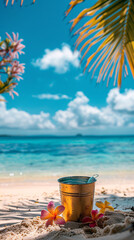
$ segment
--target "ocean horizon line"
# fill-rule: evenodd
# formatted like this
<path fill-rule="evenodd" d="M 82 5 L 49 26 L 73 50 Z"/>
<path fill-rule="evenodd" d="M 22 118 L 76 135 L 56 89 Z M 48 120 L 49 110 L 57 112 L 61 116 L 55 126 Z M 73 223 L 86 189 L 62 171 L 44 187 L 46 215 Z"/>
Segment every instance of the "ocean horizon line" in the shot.
<path fill-rule="evenodd" d="M 36 134 L 32 135 L 14 135 L 2 134 L 1 133 L 0 138 L 10 137 L 8 138 L 90 138 L 88 137 L 93 138 L 97 138 L 95 137 L 101 138 L 105 138 L 109 137 L 113 138 L 118 137 L 116 138 L 125 137 L 134 137 L 134 134 L 118 134 L 114 135 L 113 133 L 113 135 L 109 134 L 108 136 L 108 134 L 102 135 L 89 135 L 79 134 L 80 133 L 73 135 L 34 135 Z"/>

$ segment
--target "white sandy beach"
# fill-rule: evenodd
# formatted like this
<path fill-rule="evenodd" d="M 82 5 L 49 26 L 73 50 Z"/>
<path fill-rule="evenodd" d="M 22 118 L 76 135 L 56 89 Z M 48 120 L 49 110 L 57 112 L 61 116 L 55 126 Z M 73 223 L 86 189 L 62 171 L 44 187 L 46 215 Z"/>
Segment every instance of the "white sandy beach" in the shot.
<path fill-rule="evenodd" d="M 105 200 L 109 201 L 116 211 L 123 211 L 126 215 L 120 219 L 120 214 L 122 213 L 116 212 L 116 222 L 114 219 L 112 227 L 115 230 L 107 230 L 107 233 L 102 230 L 96 230 L 96 232 L 88 234 L 76 224 L 73 225 L 73 230 L 69 230 L 72 225 L 68 225 L 61 229 L 60 227 L 56 226 L 52 226 L 46 229 L 44 221 L 41 221 L 39 217 L 42 209 L 46 208 L 47 204 L 50 200 L 54 201 L 57 206 L 60 202 L 59 188 L 56 179 L 52 179 L 41 181 L 32 181 L 30 182 L 19 179 L 18 181 L 2 181 L 0 184 L 0 228 L 1 230 L 0 235 L 0 239 L 5 240 L 37 239 L 59 239 L 63 240 L 72 239 L 78 239 L 82 240 L 87 238 L 106 236 L 101 239 L 112 239 L 109 237 L 113 237 L 112 233 L 116 233 L 128 226 L 134 217 L 133 211 L 131 209 L 134 204 L 134 190 L 133 181 L 128 179 L 123 182 L 123 179 L 117 179 L 109 180 L 100 179 L 96 184 L 94 207 L 96 210 L 95 203 L 98 200 L 104 201 Z M 129 231 L 125 231 L 124 233 L 120 233 L 116 234 L 117 239 L 131 239 L 131 235 Z M 123 224 L 118 226 L 118 229 L 116 229 L 118 224 Z M 114 239 L 116 239 L 114 234 Z"/>

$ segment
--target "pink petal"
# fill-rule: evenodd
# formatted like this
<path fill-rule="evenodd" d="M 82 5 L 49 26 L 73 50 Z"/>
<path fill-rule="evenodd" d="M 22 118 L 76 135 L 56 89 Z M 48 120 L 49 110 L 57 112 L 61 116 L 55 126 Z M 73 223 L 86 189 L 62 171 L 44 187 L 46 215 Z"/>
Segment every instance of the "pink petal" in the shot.
<path fill-rule="evenodd" d="M 14 98 L 14 96 L 10 90 L 9 94 L 12 98 L 13 100 Z"/>
<path fill-rule="evenodd" d="M 12 92 L 17 96 L 19 96 L 19 94 L 15 91 L 13 90 Z"/>
<path fill-rule="evenodd" d="M 52 217 L 48 219 L 46 223 L 46 227 L 48 227 L 48 226 L 53 224 L 53 222 L 54 218 Z"/>
<path fill-rule="evenodd" d="M 12 39 L 10 35 L 6 32 L 7 37 L 9 38 L 12 43 Z"/>
<path fill-rule="evenodd" d="M 19 50 L 20 55 L 21 54 L 26 54 L 24 52 Z"/>
<path fill-rule="evenodd" d="M 95 220 L 96 215 L 98 214 L 98 210 L 92 210 L 91 215 L 93 220 Z"/>
<path fill-rule="evenodd" d="M 60 215 L 65 209 L 66 208 L 62 205 L 61 205 L 57 207 L 56 206 L 55 213 L 56 215 Z"/>
<path fill-rule="evenodd" d="M 50 201 L 48 204 L 47 208 L 50 213 L 53 214 L 54 212 L 55 206 L 53 201 Z"/>
<path fill-rule="evenodd" d="M 20 43 L 25 40 L 21 39 L 17 41 L 19 42 L 17 43 Z"/>
<path fill-rule="evenodd" d="M 93 221 L 91 217 L 87 216 L 82 219 L 82 223 L 89 223 Z"/>
<path fill-rule="evenodd" d="M 19 37 L 19 33 L 17 33 L 16 35 L 17 41 Z"/>
<path fill-rule="evenodd" d="M 97 219 L 99 219 L 105 215 L 101 213 L 97 215 Z"/>
<path fill-rule="evenodd" d="M 90 227 L 95 227 L 96 225 L 95 221 L 94 223 L 89 224 Z"/>
<path fill-rule="evenodd" d="M 12 32 L 14 42 L 18 41 L 17 40 L 16 36 L 14 32 Z"/>
<path fill-rule="evenodd" d="M 53 216 L 48 212 L 49 211 L 43 210 L 41 212 L 41 217 L 40 215 L 41 220 L 45 220 Z"/>
<path fill-rule="evenodd" d="M 56 217 L 55 221 L 54 219 L 55 224 L 60 225 L 64 225 L 66 223 L 63 217 L 57 216 Z"/>

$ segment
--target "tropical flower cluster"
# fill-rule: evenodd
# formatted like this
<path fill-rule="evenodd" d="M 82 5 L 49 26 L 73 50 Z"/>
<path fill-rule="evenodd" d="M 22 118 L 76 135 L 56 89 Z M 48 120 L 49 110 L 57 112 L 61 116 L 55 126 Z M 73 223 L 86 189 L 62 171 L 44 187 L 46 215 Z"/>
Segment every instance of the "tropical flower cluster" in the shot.
<path fill-rule="evenodd" d="M 64 225 L 65 223 L 65 221 L 63 217 L 59 216 L 65 209 L 66 208 L 62 205 L 59 206 L 55 208 L 54 202 L 52 201 L 50 201 L 47 206 L 47 210 L 42 210 L 41 213 L 41 217 L 40 215 L 41 220 L 47 220 L 46 223 L 46 227 L 50 226 L 48 225 L 53 225 L 53 223 L 57 224 L 58 225 Z M 102 202 L 97 202 L 96 205 L 99 209 L 100 207 L 100 211 L 96 210 L 92 210 L 91 213 L 91 217 L 87 216 L 82 219 L 82 223 L 85 224 L 89 223 L 89 227 L 94 227 L 98 226 L 98 220 L 104 216 L 106 210 L 107 211 L 114 211 L 114 209 L 110 204 L 109 202 L 105 201 L 104 203 Z"/>
<path fill-rule="evenodd" d="M 47 210 L 42 210 L 41 213 L 41 217 L 40 215 L 41 220 L 47 220 L 46 225 L 47 228 L 49 225 L 53 225 L 53 222 L 58 225 L 64 225 L 65 223 L 65 221 L 63 217 L 59 216 L 65 209 L 66 208 L 62 205 L 56 207 L 56 209 L 53 201 L 50 201 L 47 206 Z"/>
<path fill-rule="evenodd" d="M 13 98 L 14 98 L 13 94 L 19 95 L 18 94 L 14 89 L 16 87 L 17 83 L 16 81 L 18 81 L 23 78 L 22 77 L 21 75 L 24 73 L 24 68 L 25 70 L 24 64 L 23 64 L 18 61 L 19 55 L 20 54 L 24 54 L 24 52 L 22 51 L 25 46 L 22 43 L 23 39 L 19 39 L 19 35 L 14 33 L 12 33 L 12 38 L 7 32 L 6 35 L 6 39 L 1 41 L 0 39 L 0 94 L 8 92 L 11 96 Z"/>

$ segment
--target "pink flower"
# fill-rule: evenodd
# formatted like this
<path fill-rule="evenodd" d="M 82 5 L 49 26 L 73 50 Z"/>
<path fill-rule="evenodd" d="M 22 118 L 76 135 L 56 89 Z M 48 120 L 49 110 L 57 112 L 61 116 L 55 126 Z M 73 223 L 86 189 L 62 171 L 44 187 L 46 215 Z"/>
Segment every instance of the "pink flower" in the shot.
<path fill-rule="evenodd" d="M 15 96 L 19 96 L 19 95 L 15 90 L 14 92 L 14 87 L 16 87 L 17 83 L 12 83 L 12 86 L 9 87 L 9 94 L 12 98 L 13 99 L 14 99 L 14 95 L 13 94 L 17 95 Z"/>
<path fill-rule="evenodd" d="M 25 53 L 21 50 L 26 47 L 25 46 L 25 44 L 24 46 L 21 42 L 24 40 L 22 39 L 18 40 L 19 35 L 17 32 L 16 36 L 14 32 L 12 33 L 13 37 L 13 40 L 11 37 L 7 32 L 6 34 L 7 36 L 11 42 L 10 50 L 9 53 L 11 58 L 17 58 L 19 57 L 18 52 L 19 54 L 23 54 Z"/>
<path fill-rule="evenodd" d="M 15 61 L 11 63 L 12 66 L 10 72 L 11 76 L 14 77 L 19 81 L 21 79 L 23 78 L 18 75 L 22 75 L 23 72 L 24 74 L 24 68 L 25 70 L 24 64 L 21 64 L 17 61 Z"/>
<path fill-rule="evenodd" d="M 0 73 L 2 74 L 6 74 L 7 76 L 7 80 L 4 82 L 1 81 L 0 88 L 0 94 L 6 92 L 7 92 L 12 96 L 10 97 L 14 98 L 14 95 L 12 94 L 18 95 L 18 94 L 14 89 L 16 86 L 18 84 L 13 81 L 18 80 L 18 81 L 23 78 L 21 76 L 24 71 L 25 67 L 24 64 L 20 64 L 19 61 L 14 60 L 19 57 L 19 54 L 25 53 L 21 50 L 25 47 L 21 42 L 24 40 L 20 39 L 19 41 L 19 35 L 14 33 L 11 34 L 13 35 L 12 37 L 7 33 L 6 32 L 7 38 L 4 40 L 2 42 L 0 38 L 0 70 L 2 70 Z"/>
<path fill-rule="evenodd" d="M 13 94 L 17 95 L 18 97 L 18 93 L 15 91 L 14 90 L 14 89 L 16 86 L 18 84 L 13 82 L 6 86 L 7 85 L 3 85 L 5 84 L 1 82 L 3 81 L 0 81 L 1 87 L 2 85 L 2 90 L 0 90 L 0 94 L 6 92 L 8 92 L 10 96 L 14 99 L 14 95 Z"/>
<path fill-rule="evenodd" d="M 87 216 L 82 219 L 82 222 L 85 223 L 89 223 L 90 228 L 91 227 L 93 227 L 97 226 L 97 223 L 98 219 L 99 219 L 104 216 L 104 215 L 98 212 L 98 210 L 92 210 L 91 215 L 91 217 Z"/>
<path fill-rule="evenodd" d="M 41 220 L 47 220 L 46 225 L 47 228 L 48 226 L 53 224 L 53 222 L 56 224 L 60 225 L 64 225 L 65 223 L 65 221 L 63 217 L 59 216 L 65 209 L 66 208 L 62 205 L 59 206 L 55 208 L 54 202 L 52 201 L 49 202 L 47 207 L 48 211 L 44 210 L 41 211 L 41 217 L 40 215 Z"/>

